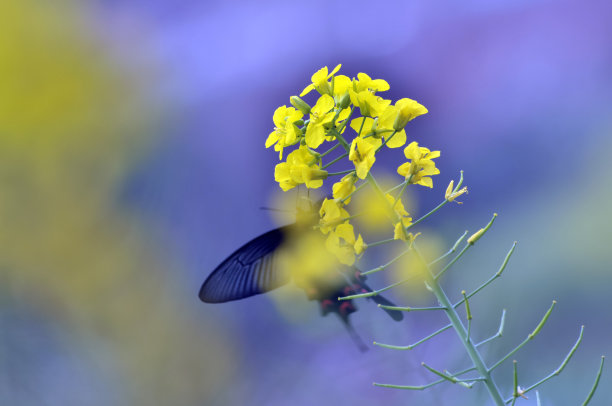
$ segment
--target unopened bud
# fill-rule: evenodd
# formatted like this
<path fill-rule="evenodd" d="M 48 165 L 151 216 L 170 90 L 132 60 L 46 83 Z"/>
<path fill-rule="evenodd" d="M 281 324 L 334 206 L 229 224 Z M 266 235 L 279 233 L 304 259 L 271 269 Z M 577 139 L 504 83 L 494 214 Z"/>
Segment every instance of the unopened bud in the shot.
<path fill-rule="evenodd" d="M 472 245 L 476 242 L 481 238 L 485 231 L 486 230 L 482 228 L 479 230 L 471 236 L 468 239 L 467 243 L 471 245 Z"/>
<path fill-rule="evenodd" d="M 347 92 L 340 96 L 337 100 L 337 107 L 341 109 L 345 109 L 348 108 L 351 102 L 349 93 Z"/>
<path fill-rule="evenodd" d="M 328 172 L 324 170 L 318 169 L 309 168 L 306 172 L 305 174 L 308 179 L 313 180 L 323 180 L 327 178 L 328 176 Z"/>
<path fill-rule="evenodd" d="M 297 96 L 291 96 L 290 98 L 290 102 L 295 108 L 299 110 L 306 115 L 310 113 L 311 107 L 299 97 Z"/>

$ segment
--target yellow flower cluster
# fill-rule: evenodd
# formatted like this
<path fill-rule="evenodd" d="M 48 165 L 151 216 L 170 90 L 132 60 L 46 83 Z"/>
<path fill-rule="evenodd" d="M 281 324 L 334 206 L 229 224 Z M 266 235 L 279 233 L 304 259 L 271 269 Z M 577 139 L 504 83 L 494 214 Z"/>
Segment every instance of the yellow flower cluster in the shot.
<path fill-rule="evenodd" d="M 404 98 L 393 102 L 377 94 L 391 89 L 384 79 L 373 79 L 365 73 L 359 73 L 355 79 L 337 74 L 342 65 L 338 65 L 330 72 L 326 66 L 312 75 L 311 81 L 298 96 L 290 97 L 291 106 L 278 107 L 273 115 L 274 129 L 269 135 L 265 143 L 266 148 L 273 146 L 281 161 L 275 168 L 275 179 L 284 192 L 304 183 L 307 188 L 320 188 L 327 177 L 342 174 L 346 175 L 332 185 L 333 199 L 325 199 L 320 209 L 319 230 L 327 236 L 326 247 L 343 263 L 351 265 L 367 246 L 359 233 L 356 238 L 354 228 L 349 222 L 350 216 L 345 207 L 357 189 L 356 182 L 367 178 L 376 159 L 376 155 L 383 147 L 396 148 L 404 146 L 407 140 L 405 126 L 416 117 L 427 113 L 427 109 L 413 99 Z M 413 141 L 403 150 L 408 161 L 398 168 L 398 172 L 412 183 L 432 187 L 431 175 L 439 173 L 432 159 L 439 157 L 439 151 L 430 151 Z M 399 198 L 387 195 L 387 204 L 392 208 L 390 216 L 395 224 L 394 238 L 405 240 L 410 237 L 405 230 L 412 220 Z M 334 173 L 325 169 L 347 156 L 352 169 Z M 338 146 L 344 147 L 345 153 L 323 166 L 322 160 Z M 319 95 L 313 106 L 301 98 L 315 90 Z M 288 154 L 283 162 L 283 149 L 292 146 L 298 147 Z M 325 143 L 334 143 L 326 152 L 316 151 Z M 353 130 L 352 136 L 347 134 L 347 127 Z M 352 115 L 358 112 L 362 115 L 356 118 Z"/>

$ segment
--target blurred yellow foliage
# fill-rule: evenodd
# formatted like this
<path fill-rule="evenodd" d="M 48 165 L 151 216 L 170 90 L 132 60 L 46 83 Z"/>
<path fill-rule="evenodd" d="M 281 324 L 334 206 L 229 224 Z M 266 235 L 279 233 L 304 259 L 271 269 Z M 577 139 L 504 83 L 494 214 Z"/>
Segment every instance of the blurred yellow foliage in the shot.
<path fill-rule="evenodd" d="M 173 260 L 158 257 L 159 248 L 146 238 L 147 228 L 137 216 L 117 203 L 117 195 L 129 171 L 156 141 L 151 135 L 153 112 L 144 97 L 147 73 L 128 71 L 115 61 L 102 41 L 92 34 L 95 22 L 77 1 L 47 2 L 20 0 L 0 2 L 0 272 L 2 296 L 14 298 L 7 303 L 17 308 L 26 305 L 68 326 L 81 341 L 74 346 L 92 354 L 90 363 L 95 364 L 97 340 L 87 340 L 92 336 L 105 340 L 105 352 L 111 354 L 129 404 L 206 404 L 206 399 L 219 391 L 217 386 L 231 371 L 232 359 L 227 337 L 217 330 L 197 325 L 195 316 L 182 307 L 168 272 Z"/>
<path fill-rule="evenodd" d="M 409 305 L 413 306 L 419 301 L 430 297 L 430 293 L 425 288 L 424 282 L 427 269 L 423 261 L 419 258 L 415 252 L 411 252 L 401 257 L 396 263 L 392 265 L 389 280 L 395 282 L 408 279 L 408 283 L 403 284 L 398 287 L 400 297 L 410 297 L 412 301 Z M 439 238 L 431 230 L 423 233 L 417 240 L 418 249 L 425 261 L 430 262 L 441 256 L 444 252 L 444 242 Z M 407 248 L 403 245 L 394 255 L 398 255 Z"/>

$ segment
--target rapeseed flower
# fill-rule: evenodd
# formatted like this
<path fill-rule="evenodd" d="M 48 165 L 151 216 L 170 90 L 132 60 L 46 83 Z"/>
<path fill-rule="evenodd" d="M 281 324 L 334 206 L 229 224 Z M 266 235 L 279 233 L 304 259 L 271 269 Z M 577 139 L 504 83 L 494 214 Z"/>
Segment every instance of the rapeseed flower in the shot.
<path fill-rule="evenodd" d="M 356 91 L 350 88 L 349 93 L 351 101 L 355 106 L 359 108 L 362 116 L 367 117 L 376 117 L 380 115 L 391 102 L 390 100 L 386 100 L 368 90 Z"/>
<path fill-rule="evenodd" d="M 275 125 L 274 131 L 270 133 L 265 143 L 266 149 L 275 144 L 276 144 L 274 149 L 279 152 L 279 159 L 282 159 L 283 149 L 284 147 L 296 144 L 302 133 L 295 123 L 303 117 L 303 113 L 295 108 L 283 105 L 275 110 L 273 117 L 273 121 Z"/>
<path fill-rule="evenodd" d="M 357 176 L 361 179 L 365 179 L 370 169 L 376 160 L 375 156 L 376 150 L 381 144 L 381 141 L 372 137 L 365 139 L 357 136 L 352 142 L 349 154 L 349 159 L 354 162 Z"/>
<path fill-rule="evenodd" d="M 326 179 L 328 172 L 321 169 L 319 158 L 315 155 L 303 144 L 300 148 L 290 153 L 287 157 L 287 161 L 279 164 L 275 168 L 275 179 L 279 184 L 283 191 L 287 191 L 300 184 L 304 184 L 309 188 L 315 189 L 321 187 L 323 183 L 323 179 Z"/>
<path fill-rule="evenodd" d="M 355 173 L 350 173 L 345 176 L 339 181 L 334 184 L 332 188 L 333 194 L 333 198 L 337 200 L 342 200 L 346 199 L 345 204 L 350 203 L 351 199 L 349 196 L 356 190 L 355 184 L 357 177 Z"/>
<path fill-rule="evenodd" d="M 338 64 L 329 75 L 327 66 L 322 68 L 312 75 L 311 80 L 312 83 L 305 88 L 300 94 L 300 98 L 301 97 L 307 94 L 314 89 L 318 91 L 321 95 L 326 94 L 331 95 L 331 87 L 328 79 L 332 77 L 341 68 L 341 64 Z"/>
<path fill-rule="evenodd" d="M 371 79 L 370 76 L 364 73 L 358 73 L 357 80 L 353 80 L 353 89 L 357 92 L 367 90 L 373 93 L 377 91 L 386 91 L 390 89 L 389 84 L 385 80 L 381 79 Z"/>
<path fill-rule="evenodd" d="M 388 137 L 395 131 L 390 128 L 385 128 L 379 125 L 379 118 L 374 119 L 369 117 L 362 117 L 351 120 L 350 127 L 354 129 L 362 138 L 366 138 L 373 137 L 379 139 Z"/>
<path fill-rule="evenodd" d="M 396 115 L 394 119 L 393 128 L 398 131 L 403 129 L 407 124 L 410 121 L 419 116 L 427 113 L 429 111 L 425 107 L 414 100 L 407 98 L 403 98 L 398 100 L 394 106 L 393 105 Z"/>
<path fill-rule="evenodd" d="M 333 76 L 332 83 L 332 94 L 337 106 L 342 109 L 346 109 L 350 104 L 350 99 L 349 90 L 352 86 L 352 82 L 350 78 L 344 75 Z"/>
<path fill-rule="evenodd" d="M 326 94 L 325 94 L 320 97 L 315 105 L 311 108 L 310 117 L 310 121 L 306 130 L 305 139 L 307 145 L 311 148 L 315 149 L 321 145 L 324 142 L 326 130 L 324 126 L 334 120 L 334 115 L 335 115 L 333 111 L 334 101 L 332 97 Z"/>
<path fill-rule="evenodd" d="M 394 228 L 394 239 L 400 239 L 405 240 L 406 238 L 405 228 L 409 226 L 412 222 L 412 218 L 410 217 L 403 204 L 400 197 L 396 200 L 392 195 L 386 193 L 385 197 L 388 203 L 391 207 L 393 211 L 393 216 L 392 221 L 395 223 Z"/>
<path fill-rule="evenodd" d="M 343 208 L 343 204 L 338 201 L 331 199 L 324 199 L 324 200 L 319 211 L 320 218 L 319 227 L 323 234 L 327 234 L 335 229 L 340 224 L 348 221 L 349 215 L 347 211 Z"/>
<path fill-rule="evenodd" d="M 433 159 L 440 157 L 440 151 L 431 151 L 424 147 L 419 147 L 417 142 L 411 142 L 404 150 L 404 154 L 409 161 L 401 165 L 397 170 L 399 174 L 404 176 L 406 179 L 410 179 L 410 183 L 414 184 L 418 184 L 432 188 L 433 186 L 433 182 L 430 176 L 441 173 L 435 166 Z"/>
<path fill-rule="evenodd" d="M 326 243 L 326 248 L 336 256 L 340 262 L 346 265 L 353 265 L 355 261 L 355 256 L 361 254 L 367 247 L 360 234 L 356 240 L 353 225 L 346 223 L 337 226 L 335 230 L 329 234 Z"/>

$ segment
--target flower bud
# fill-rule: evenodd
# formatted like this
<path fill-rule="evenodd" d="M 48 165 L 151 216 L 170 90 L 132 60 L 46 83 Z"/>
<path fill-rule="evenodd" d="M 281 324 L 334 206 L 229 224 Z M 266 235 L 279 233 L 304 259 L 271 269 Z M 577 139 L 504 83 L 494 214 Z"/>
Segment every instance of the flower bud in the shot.
<path fill-rule="evenodd" d="M 290 98 L 290 102 L 295 108 L 299 110 L 306 115 L 310 113 L 311 107 L 299 97 L 297 96 L 291 96 Z"/>
<path fill-rule="evenodd" d="M 475 233 L 471 236 L 469 237 L 467 243 L 471 245 L 472 245 L 476 242 L 481 238 L 485 231 L 485 229 L 481 228 Z"/>
<path fill-rule="evenodd" d="M 328 177 L 328 173 L 327 171 L 315 168 L 306 168 L 303 173 L 305 177 L 309 180 L 323 180 L 327 178 Z"/>
<path fill-rule="evenodd" d="M 351 102 L 349 92 L 347 92 L 337 98 L 337 107 L 341 109 L 345 109 L 348 108 Z"/>

